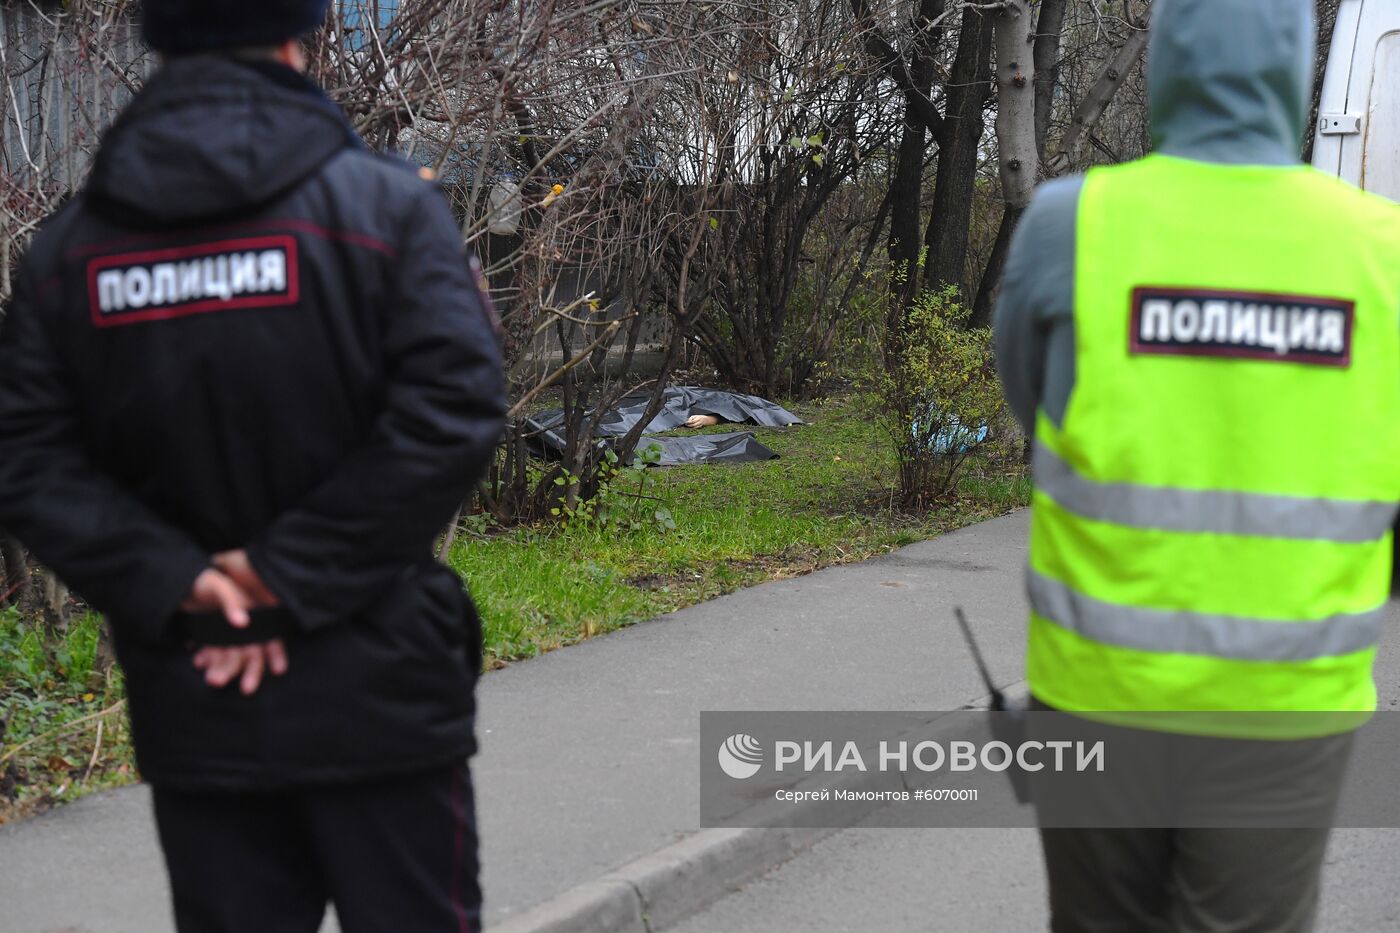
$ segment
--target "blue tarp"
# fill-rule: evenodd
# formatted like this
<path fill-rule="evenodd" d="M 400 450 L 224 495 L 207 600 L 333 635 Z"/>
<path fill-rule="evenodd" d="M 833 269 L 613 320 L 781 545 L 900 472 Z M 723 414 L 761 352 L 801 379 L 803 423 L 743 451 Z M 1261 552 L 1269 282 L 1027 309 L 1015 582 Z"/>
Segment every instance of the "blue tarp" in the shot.
<path fill-rule="evenodd" d="M 983 424 L 975 428 L 964 427 L 957 418 L 949 418 L 944 428 L 933 435 L 930 442 L 933 452 L 940 455 L 963 454 L 985 441 L 989 434 L 989 426 Z M 916 441 L 921 434 L 920 425 L 916 422 L 912 428 Z"/>

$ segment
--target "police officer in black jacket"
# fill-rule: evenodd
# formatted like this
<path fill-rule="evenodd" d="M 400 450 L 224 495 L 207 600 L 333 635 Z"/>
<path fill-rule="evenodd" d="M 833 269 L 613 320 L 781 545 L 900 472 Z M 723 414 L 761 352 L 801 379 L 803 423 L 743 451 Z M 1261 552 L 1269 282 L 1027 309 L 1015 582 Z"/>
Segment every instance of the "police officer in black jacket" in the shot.
<path fill-rule="evenodd" d="M 473 689 L 482 658 L 479 620 L 456 575 L 433 560 L 432 541 L 485 468 L 504 422 L 503 378 L 487 301 L 475 284 L 444 196 L 412 166 L 365 151 L 343 116 L 304 75 L 298 37 L 321 23 L 328 0 L 145 0 L 144 31 L 166 62 L 106 136 L 88 186 L 42 227 L 23 262 L 0 342 L 0 521 L 109 619 L 126 678 L 138 765 L 151 785 L 181 933 L 316 931 L 329 899 L 346 931 L 474 931 L 480 904 L 469 758 L 473 751 Z"/>

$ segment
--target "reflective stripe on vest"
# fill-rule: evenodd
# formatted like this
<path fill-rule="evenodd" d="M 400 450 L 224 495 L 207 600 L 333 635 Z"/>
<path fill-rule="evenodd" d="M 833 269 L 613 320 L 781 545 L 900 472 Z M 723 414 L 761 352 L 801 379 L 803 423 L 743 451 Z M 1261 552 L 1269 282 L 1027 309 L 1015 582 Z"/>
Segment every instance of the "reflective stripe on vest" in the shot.
<path fill-rule="evenodd" d="M 1368 612 L 1306 622 L 1257 619 L 1181 611 L 1168 611 L 1118 605 L 1091 598 L 1033 570 L 1029 572 L 1028 589 L 1032 609 L 1043 618 L 1093 641 L 1150 652 L 1206 655 L 1226 659 L 1256 661 L 1306 661 L 1363 651 L 1378 642 L 1384 615 L 1383 606 Z"/>
<path fill-rule="evenodd" d="M 1035 444 L 1033 467 L 1036 485 L 1063 508 L 1084 518 L 1139 528 L 1184 532 L 1274 537 L 1351 543 L 1381 540 L 1391 528 L 1397 512 L 1397 503 L 1293 497 L 1254 493 L 1192 490 L 1121 483 L 1099 483 L 1080 477 L 1068 463 L 1043 444 Z"/>

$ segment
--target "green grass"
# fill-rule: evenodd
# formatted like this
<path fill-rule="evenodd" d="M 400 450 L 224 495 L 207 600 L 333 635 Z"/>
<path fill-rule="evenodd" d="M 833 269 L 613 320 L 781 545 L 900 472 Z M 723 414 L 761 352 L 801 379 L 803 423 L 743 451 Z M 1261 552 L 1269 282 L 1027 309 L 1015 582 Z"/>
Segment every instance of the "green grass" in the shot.
<path fill-rule="evenodd" d="M 811 425 L 755 432 L 783 458 L 766 463 L 677 467 L 647 470 L 647 494 L 659 497 L 646 511 L 669 510 L 675 529 L 654 522 L 626 531 L 581 525 L 528 527 L 458 540 L 449 558 L 468 581 L 484 617 L 488 663 L 495 665 L 547 651 L 749 585 L 881 553 L 1025 505 L 1030 489 L 1020 464 L 990 457 L 971 461 L 955 496 L 926 514 L 908 515 L 889 509 L 896 473 L 887 437 L 867 420 L 856 402 L 847 398 L 794 407 Z M 119 670 L 103 675 L 95 666 L 101 623 L 92 613 L 77 613 L 52 650 L 46 650 L 38 626 L 13 608 L 0 610 L 0 819 L 0 824 L 91 791 L 136 779 Z"/>
<path fill-rule="evenodd" d="M 0 750 L 0 824 L 94 790 L 129 782 L 135 773 L 125 716 L 122 710 L 124 692 L 119 670 L 101 673 L 95 665 L 102 622 L 93 612 L 76 615 L 49 651 L 36 624 L 24 621 L 15 607 L 0 610 Z"/>
<path fill-rule="evenodd" d="M 793 409 L 812 424 L 784 429 L 756 429 L 760 439 L 782 457 L 762 464 L 712 464 L 650 470 L 648 494 L 657 496 L 676 524 L 674 531 L 655 526 L 628 531 L 585 526 L 521 529 L 458 540 L 450 556 L 451 564 L 467 579 L 483 615 L 488 659 L 495 663 L 531 656 L 756 583 L 871 556 L 1025 505 L 1030 485 L 1019 465 L 975 458 L 969 465 L 956 494 L 934 511 L 913 516 L 890 509 L 890 491 L 896 483 L 896 469 L 888 439 L 849 397 Z"/>

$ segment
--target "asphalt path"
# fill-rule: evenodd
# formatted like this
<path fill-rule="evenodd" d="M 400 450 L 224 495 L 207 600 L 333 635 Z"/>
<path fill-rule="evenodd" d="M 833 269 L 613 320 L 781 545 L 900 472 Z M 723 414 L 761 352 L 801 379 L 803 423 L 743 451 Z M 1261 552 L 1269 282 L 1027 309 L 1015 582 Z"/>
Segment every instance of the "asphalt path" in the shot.
<path fill-rule="evenodd" d="M 951 616 L 953 604 L 968 608 L 993 669 L 1016 681 L 1023 667 L 1025 608 L 1021 585 L 1027 515 L 1020 513 L 904 548 L 884 557 L 758 586 L 489 674 L 479 687 L 481 753 L 475 761 L 488 922 L 512 915 L 693 833 L 698 829 L 699 713 L 703 710 L 955 710 L 984 692 Z M 136 787 L 99 795 L 0 831 L 0 933 L 166 933 L 171 930 L 164 872 L 153 834 L 147 789 Z"/>

